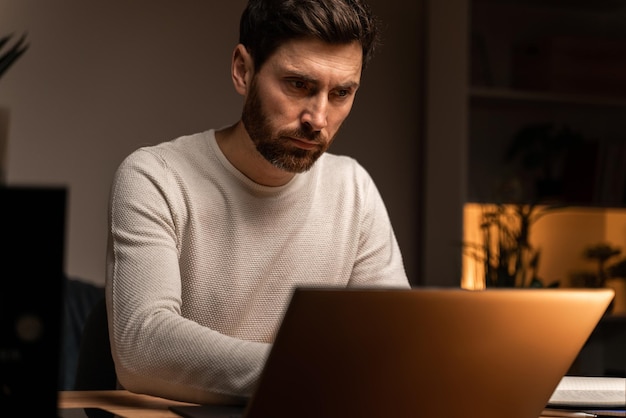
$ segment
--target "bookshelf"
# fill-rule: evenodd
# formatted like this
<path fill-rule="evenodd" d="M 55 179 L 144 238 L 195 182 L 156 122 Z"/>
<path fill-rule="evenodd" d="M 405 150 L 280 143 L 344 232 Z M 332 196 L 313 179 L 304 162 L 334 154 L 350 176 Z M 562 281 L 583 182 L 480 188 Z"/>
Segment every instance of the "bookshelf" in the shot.
<path fill-rule="evenodd" d="M 581 72 L 562 76 L 557 72 L 535 75 L 536 81 L 521 72 L 520 51 L 532 51 L 532 44 L 545 45 L 546 39 L 599 39 L 619 50 L 626 47 L 626 0 L 450 0 L 445 2 L 427 0 L 428 26 L 426 67 L 425 168 L 423 236 L 424 248 L 422 275 L 427 285 L 430 277 L 439 277 L 441 283 L 458 284 L 461 267 L 461 250 L 464 206 L 469 202 L 492 202 L 502 181 L 513 174 L 512 164 L 504 159 L 508 145 L 523 127 L 535 124 L 551 124 L 556 130 L 567 128 L 584 138 L 581 147 L 567 152 L 555 163 L 555 177 L 561 181 L 561 192 L 556 197 L 567 203 L 581 207 L 626 208 L 626 87 L 626 54 L 606 52 L 604 56 L 590 58 L 581 52 L 574 57 L 585 64 L 560 65 L 567 69 L 586 68 Z M 550 78 L 570 81 L 564 84 L 550 83 Z M 612 69 L 604 75 L 602 67 Z M 543 67 L 534 65 L 535 73 Z M 583 82 L 589 75 L 592 81 Z"/>
<path fill-rule="evenodd" d="M 511 0 L 474 0 L 469 3 L 468 161 L 468 200 L 482 202 L 496 199 L 499 183 L 508 178 L 525 175 L 537 180 L 538 176 L 548 177 L 539 167 L 522 166 L 504 158 L 515 137 L 525 128 L 542 124 L 552 126 L 552 138 L 538 138 L 530 147 L 546 146 L 545 154 L 533 153 L 536 158 L 552 158 L 551 180 L 555 187 L 548 196 L 527 187 L 527 199 L 555 199 L 568 204 L 617 207 L 626 206 L 626 25 L 626 2 L 602 0 L 594 2 Z M 575 143 L 573 135 L 568 138 L 556 137 L 564 128 L 579 136 L 579 143 Z"/>

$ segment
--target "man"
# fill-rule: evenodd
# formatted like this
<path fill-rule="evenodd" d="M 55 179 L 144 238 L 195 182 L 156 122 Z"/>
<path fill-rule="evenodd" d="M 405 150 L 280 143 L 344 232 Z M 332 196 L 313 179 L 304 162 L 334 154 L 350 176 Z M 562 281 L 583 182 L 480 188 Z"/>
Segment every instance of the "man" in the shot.
<path fill-rule="evenodd" d="M 241 120 L 231 126 L 184 137 L 133 152 L 119 167 L 112 186 L 106 293 L 113 356 L 120 385 L 129 390 L 190 402 L 211 403 L 242 401 L 252 393 L 294 286 L 372 286 L 409 287 L 399 250 L 384 204 L 370 176 L 353 159 L 325 154 L 353 104 L 364 65 L 369 61 L 376 41 L 375 21 L 361 0 L 251 0 L 241 18 L 240 41 L 232 55 L 232 80 L 236 91 L 245 98 Z"/>

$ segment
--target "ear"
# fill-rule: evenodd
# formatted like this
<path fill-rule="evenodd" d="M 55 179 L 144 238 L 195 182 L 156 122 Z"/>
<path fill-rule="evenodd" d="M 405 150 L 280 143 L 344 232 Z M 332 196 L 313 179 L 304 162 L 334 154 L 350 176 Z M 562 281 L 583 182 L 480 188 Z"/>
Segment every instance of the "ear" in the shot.
<path fill-rule="evenodd" d="M 250 83 L 252 79 L 254 68 L 252 58 L 243 44 L 238 44 L 233 51 L 232 59 L 231 74 L 235 90 L 240 94 L 244 96 L 247 94 Z"/>

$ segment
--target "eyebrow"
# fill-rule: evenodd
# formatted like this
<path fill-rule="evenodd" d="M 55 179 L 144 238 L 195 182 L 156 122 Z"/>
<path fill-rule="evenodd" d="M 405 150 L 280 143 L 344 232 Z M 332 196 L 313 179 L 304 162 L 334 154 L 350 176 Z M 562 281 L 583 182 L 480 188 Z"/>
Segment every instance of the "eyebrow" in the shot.
<path fill-rule="evenodd" d="M 346 89 L 347 90 L 356 90 L 359 88 L 360 84 L 356 82 L 349 82 L 345 84 L 341 84 L 335 87 L 342 90 Z"/>
<path fill-rule="evenodd" d="M 319 84 L 318 80 L 311 77 L 303 73 L 293 70 L 289 70 L 285 76 L 285 78 L 296 78 L 311 84 L 317 85 Z M 356 90 L 359 88 L 360 84 L 354 81 L 347 81 L 349 82 L 339 84 L 333 87 L 333 89 L 346 90 Z"/>

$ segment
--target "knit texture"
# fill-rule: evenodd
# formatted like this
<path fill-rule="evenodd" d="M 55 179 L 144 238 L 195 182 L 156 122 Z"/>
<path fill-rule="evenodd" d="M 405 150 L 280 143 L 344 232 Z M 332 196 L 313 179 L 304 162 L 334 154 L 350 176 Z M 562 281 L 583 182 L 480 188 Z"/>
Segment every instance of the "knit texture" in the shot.
<path fill-rule="evenodd" d="M 308 172 L 296 175 L 288 184 L 278 187 L 261 186 L 248 179 L 227 160 L 216 143 L 214 131 L 210 130 L 137 150 L 126 158 L 117 170 L 111 190 L 106 290 L 113 357 L 120 384 L 128 390 L 180 400 L 204 403 L 241 401 L 252 393 L 292 292 L 295 286 L 370 286 L 409 287 L 398 246 L 383 202 L 370 176 L 356 161 L 348 157 L 324 154 Z"/>

